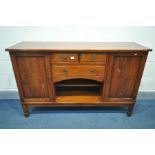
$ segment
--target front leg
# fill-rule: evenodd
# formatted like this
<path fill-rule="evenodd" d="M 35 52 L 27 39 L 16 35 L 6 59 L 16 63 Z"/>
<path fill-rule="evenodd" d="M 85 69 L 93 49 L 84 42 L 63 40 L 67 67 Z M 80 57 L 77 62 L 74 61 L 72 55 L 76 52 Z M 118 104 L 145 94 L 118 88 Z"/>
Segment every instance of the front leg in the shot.
<path fill-rule="evenodd" d="M 29 116 L 29 109 L 28 105 L 22 104 L 23 112 L 24 112 L 24 116 L 27 117 Z"/>
<path fill-rule="evenodd" d="M 134 104 L 130 104 L 128 107 L 127 116 L 129 116 L 129 118 L 132 114 L 134 108 Z"/>

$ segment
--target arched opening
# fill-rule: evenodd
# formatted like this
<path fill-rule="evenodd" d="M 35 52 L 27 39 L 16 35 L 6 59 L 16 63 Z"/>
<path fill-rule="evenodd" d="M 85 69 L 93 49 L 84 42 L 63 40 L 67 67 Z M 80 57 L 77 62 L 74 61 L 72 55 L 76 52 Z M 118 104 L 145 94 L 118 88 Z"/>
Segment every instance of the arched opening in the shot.
<path fill-rule="evenodd" d="M 55 88 L 56 96 L 97 96 L 101 95 L 102 87 L 103 83 L 101 82 L 99 82 L 95 80 L 86 79 L 78 78 L 76 79 L 69 79 L 65 80 L 55 83 Z"/>

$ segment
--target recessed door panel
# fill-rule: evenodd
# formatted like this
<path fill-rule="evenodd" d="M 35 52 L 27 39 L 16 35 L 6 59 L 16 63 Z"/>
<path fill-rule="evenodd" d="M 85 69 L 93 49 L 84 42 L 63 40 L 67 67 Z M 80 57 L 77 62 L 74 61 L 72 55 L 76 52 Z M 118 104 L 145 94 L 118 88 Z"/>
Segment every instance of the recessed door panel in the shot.
<path fill-rule="evenodd" d="M 111 85 L 109 93 L 109 97 L 112 98 L 132 98 L 132 96 L 134 88 L 136 82 L 136 78 L 137 78 L 140 65 L 141 59 L 141 57 L 125 57 L 121 56 L 119 57 L 115 57 L 115 58 L 112 69 Z"/>
<path fill-rule="evenodd" d="M 23 90 L 24 97 L 27 98 L 48 98 L 49 96 L 49 92 L 48 92 L 46 72 L 45 57 L 41 56 L 33 56 L 29 57 L 25 56 L 17 56 L 16 59 L 17 64 L 21 81 Z"/>
<path fill-rule="evenodd" d="M 122 54 L 116 53 L 118 54 L 114 54 L 110 55 L 109 60 L 107 71 L 105 79 L 105 86 L 103 92 L 105 100 L 114 101 L 133 101 L 136 95 L 137 89 L 138 89 L 141 78 L 140 78 L 143 70 L 146 57 L 141 54 L 135 56 L 134 54 Z"/>

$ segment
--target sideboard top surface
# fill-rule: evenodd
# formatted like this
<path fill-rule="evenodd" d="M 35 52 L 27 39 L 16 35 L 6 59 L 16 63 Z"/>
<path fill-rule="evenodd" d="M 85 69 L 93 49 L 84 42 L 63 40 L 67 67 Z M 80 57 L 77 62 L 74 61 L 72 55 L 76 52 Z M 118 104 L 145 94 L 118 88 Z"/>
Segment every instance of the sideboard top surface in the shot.
<path fill-rule="evenodd" d="M 52 51 L 57 52 L 70 51 L 74 52 L 79 51 L 92 52 L 90 51 L 101 52 L 106 51 L 106 52 L 125 51 L 146 51 L 150 51 L 153 49 L 148 48 L 134 42 L 21 42 L 5 49 L 7 51 L 17 51 L 22 52 L 27 51 L 31 52 L 36 51 Z"/>

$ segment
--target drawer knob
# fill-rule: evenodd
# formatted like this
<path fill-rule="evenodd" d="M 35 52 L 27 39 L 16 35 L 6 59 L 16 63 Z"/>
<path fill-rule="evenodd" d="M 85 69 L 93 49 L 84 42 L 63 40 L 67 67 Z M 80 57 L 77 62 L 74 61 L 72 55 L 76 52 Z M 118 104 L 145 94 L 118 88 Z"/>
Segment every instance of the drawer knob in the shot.
<path fill-rule="evenodd" d="M 65 61 L 67 60 L 67 56 L 65 54 L 63 57 L 64 62 Z"/>
<path fill-rule="evenodd" d="M 91 69 L 90 72 L 91 73 L 95 73 L 95 69 Z"/>
<path fill-rule="evenodd" d="M 68 71 L 69 70 L 65 69 L 62 71 L 66 74 L 64 75 L 67 75 Z"/>
<path fill-rule="evenodd" d="M 134 52 L 134 56 L 137 56 L 139 54 L 135 53 Z"/>
<path fill-rule="evenodd" d="M 96 59 L 96 55 L 94 55 L 96 54 L 92 55 L 92 60 L 95 61 Z"/>

